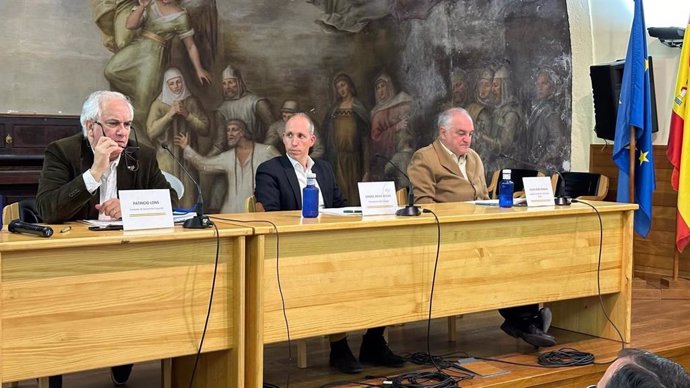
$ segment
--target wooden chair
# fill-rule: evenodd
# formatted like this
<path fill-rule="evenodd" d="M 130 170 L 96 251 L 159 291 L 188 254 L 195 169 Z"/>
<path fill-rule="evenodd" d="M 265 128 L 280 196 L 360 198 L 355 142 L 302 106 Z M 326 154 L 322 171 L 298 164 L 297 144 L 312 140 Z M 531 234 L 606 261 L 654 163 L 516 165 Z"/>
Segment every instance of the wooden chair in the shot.
<path fill-rule="evenodd" d="M 520 198 L 524 196 L 524 187 L 522 178 L 527 177 L 532 177 L 545 176 L 543 173 L 537 170 L 525 169 L 515 169 L 511 168 L 511 179 L 514 183 L 514 192 L 513 196 L 516 198 Z M 490 196 L 494 199 L 498 198 L 498 183 L 501 179 L 502 168 L 493 172 L 491 182 L 487 188 Z"/>
<path fill-rule="evenodd" d="M 585 200 L 595 200 L 600 201 L 605 199 L 608 193 L 609 185 L 609 178 L 603 174 L 584 172 L 562 172 L 561 175 L 565 183 L 561 183 L 558 174 L 554 174 L 551 178 L 554 192 L 557 196 L 563 196 Z"/>
<path fill-rule="evenodd" d="M 20 218 L 19 209 L 19 202 L 15 202 L 4 206 L 2 214 L 2 223 L 5 227 L 13 220 Z"/>
<path fill-rule="evenodd" d="M 297 367 L 302 369 L 307 367 L 307 353 L 306 340 L 302 339 L 296 341 L 297 349 Z M 262 204 L 256 200 L 256 196 L 252 195 L 245 199 L 245 212 L 264 212 L 265 210 Z"/>
<path fill-rule="evenodd" d="M 256 197 L 253 195 L 245 199 L 245 212 L 264 212 L 265 210 L 262 205 L 261 203 L 256 201 Z"/>
<path fill-rule="evenodd" d="M 184 185 L 182 181 L 177 177 L 168 172 L 162 171 L 163 174 L 166 179 L 170 185 L 172 189 L 176 192 L 178 199 L 181 199 L 184 195 Z"/>
<path fill-rule="evenodd" d="M 405 187 L 398 189 L 396 192 L 396 199 L 397 197 L 398 206 L 403 206 L 407 205 L 408 189 Z"/>

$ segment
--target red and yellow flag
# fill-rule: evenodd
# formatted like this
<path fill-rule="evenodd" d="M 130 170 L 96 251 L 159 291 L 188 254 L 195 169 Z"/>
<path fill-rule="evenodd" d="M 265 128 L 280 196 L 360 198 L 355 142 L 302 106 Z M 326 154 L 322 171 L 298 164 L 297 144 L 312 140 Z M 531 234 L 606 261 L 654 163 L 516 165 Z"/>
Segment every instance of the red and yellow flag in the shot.
<path fill-rule="evenodd" d="M 674 98 L 667 152 L 667 157 L 673 166 L 672 183 L 673 188 L 678 192 L 677 213 L 676 246 L 678 251 L 682 253 L 685 248 L 690 242 L 690 104 L 687 100 L 688 84 L 690 73 L 690 19 L 685 31 L 681 54 Z"/>

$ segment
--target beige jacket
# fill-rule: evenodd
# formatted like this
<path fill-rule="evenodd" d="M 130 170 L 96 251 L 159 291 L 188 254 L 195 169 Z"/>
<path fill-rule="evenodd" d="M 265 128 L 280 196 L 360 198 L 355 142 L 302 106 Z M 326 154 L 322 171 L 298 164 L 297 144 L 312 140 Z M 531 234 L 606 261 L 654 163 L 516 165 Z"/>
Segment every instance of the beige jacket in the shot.
<path fill-rule="evenodd" d="M 470 149 L 467 156 L 466 170 L 469 180 L 463 176 L 457 164 L 443 147 L 438 139 L 431 144 L 416 151 L 413 156 L 407 171 L 414 190 L 415 203 L 452 202 L 466 201 L 478 199 L 489 199 L 483 164 L 479 156 L 475 151 Z"/>

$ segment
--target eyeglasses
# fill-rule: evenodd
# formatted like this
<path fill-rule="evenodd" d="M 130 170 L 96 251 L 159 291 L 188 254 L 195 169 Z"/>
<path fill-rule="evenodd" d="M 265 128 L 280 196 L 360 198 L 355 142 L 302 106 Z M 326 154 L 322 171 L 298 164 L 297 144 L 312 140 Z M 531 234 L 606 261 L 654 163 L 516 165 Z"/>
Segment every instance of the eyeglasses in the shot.
<path fill-rule="evenodd" d="M 105 125 L 97 121 L 93 122 L 101 127 L 103 136 L 107 137 L 106 132 L 105 134 L 104 126 L 110 129 L 114 129 L 122 125 L 127 129 L 131 129 L 134 136 L 134 141 L 135 145 L 128 145 L 124 148 L 123 152 L 125 159 L 126 166 L 128 170 L 133 172 L 139 170 L 139 164 L 135 154 L 140 148 L 138 145 L 138 140 L 137 136 L 136 131 L 132 126 L 132 122 L 121 122 L 117 120 L 109 120 L 105 122 Z"/>
<path fill-rule="evenodd" d="M 108 120 L 103 123 L 98 122 L 100 121 L 96 121 L 94 122 L 102 127 L 100 128 L 106 127 L 109 129 L 115 129 L 121 126 L 123 126 L 127 129 L 131 129 L 132 125 L 132 121 L 128 121 L 122 122 L 118 120 Z"/>

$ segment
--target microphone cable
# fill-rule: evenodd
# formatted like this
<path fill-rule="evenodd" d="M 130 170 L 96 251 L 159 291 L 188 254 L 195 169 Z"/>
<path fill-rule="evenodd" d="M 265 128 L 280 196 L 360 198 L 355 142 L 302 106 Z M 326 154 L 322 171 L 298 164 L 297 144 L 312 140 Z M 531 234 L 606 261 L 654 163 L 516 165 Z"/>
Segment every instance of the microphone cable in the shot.
<path fill-rule="evenodd" d="M 234 219 L 212 216 L 213 219 L 230 222 L 238 223 L 244 225 L 250 223 L 263 223 L 270 224 L 275 232 L 276 238 L 276 273 L 277 285 L 281 301 L 281 306 L 286 329 L 287 342 L 288 348 L 288 361 L 293 362 L 292 347 L 289 323 L 286 310 L 284 293 L 283 293 L 280 275 L 280 234 L 276 224 L 274 222 L 267 220 L 250 220 L 252 221 Z M 286 386 L 289 387 L 290 383 L 290 375 L 288 372 Z M 264 383 L 264 387 L 269 388 L 274 384 Z M 263 258 L 257 258 L 257 260 L 261 260 Z"/>
<path fill-rule="evenodd" d="M 215 257 L 213 274 L 208 306 L 203 329 L 191 374 L 188 387 L 192 388 L 195 375 L 197 369 L 207 330 L 211 312 L 217 276 L 219 259 L 220 239 L 219 231 L 216 225 L 212 224 L 215 230 L 216 244 L 216 250 Z"/>
<path fill-rule="evenodd" d="M 442 370 L 448 367 L 442 363 L 443 359 L 437 356 L 433 356 L 431 352 L 430 339 L 433 300 L 437 270 L 440 254 L 441 232 L 440 222 L 437 215 L 431 209 L 422 209 L 422 213 L 429 213 L 433 215 L 437 229 L 437 242 L 436 249 L 429 301 L 429 309 L 427 321 L 427 334 L 426 336 L 427 354 L 414 353 L 409 360 L 416 363 L 421 360 L 425 364 L 433 365 L 437 371 L 428 371 L 404 373 L 391 379 L 391 386 L 397 388 L 439 388 L 458 387 L 458 381 L 449 375 L 445 374 Z"/>
<path fill-rule="evenodd" d="M 537 358 L 538 365 L 513 362 L 492 358 L 473 356 L 474 358 L 487 361 L 493 361 L 506 364 L 521 366 L 547 368 L 553 368 L 577 366 L 592 365 L 606 365 L 615 361 L 618 357 L 606 362 L 596 362 L 595 356 L 591 353 L 578 351 L 577 349 L 565 347 L 558 350 L 542 353 Z M 606 319 L 613 327 L 620 339 L 621 350 L 625 348 L 625 342 L 619 329 L 610 318 L 605 308 L 601 292 L 601 266 L 603 246 L 603 222 L 600 213 L 596 207 L 589 203 L 583 200 L 573 199 L 572 203 L 581 203 L 593 209 L 597 216 L 599 225 L 599 244 L 597 264 L 597 293 L 602 311 Z"/>
<path fill-rule="evenodd" d="M 597 269 L 597 292 L 602 312 L 607 320 L 611 325 L 619 336 L 621 345 L 621 350 L 625 349 L 625 342 L 622 333 L 616 325 L 611 319 L 605 308 L 603 298 L 601 292 L 601 267 L 603 244 L 603 224 L 600 212 L 598 210 L 595 206 L 586 201 L 575 199 L 573 199 L 572 202 L 586 205 L 593 209 L 598 218 L 600 235 L 599 238 L 599 245 Z M 603 365 L 608 364 L 616 360 L 619 357 L 617 357 L 610 361 L 601 363 L 593 362 L 593 364 L 598 364 Z"/>

